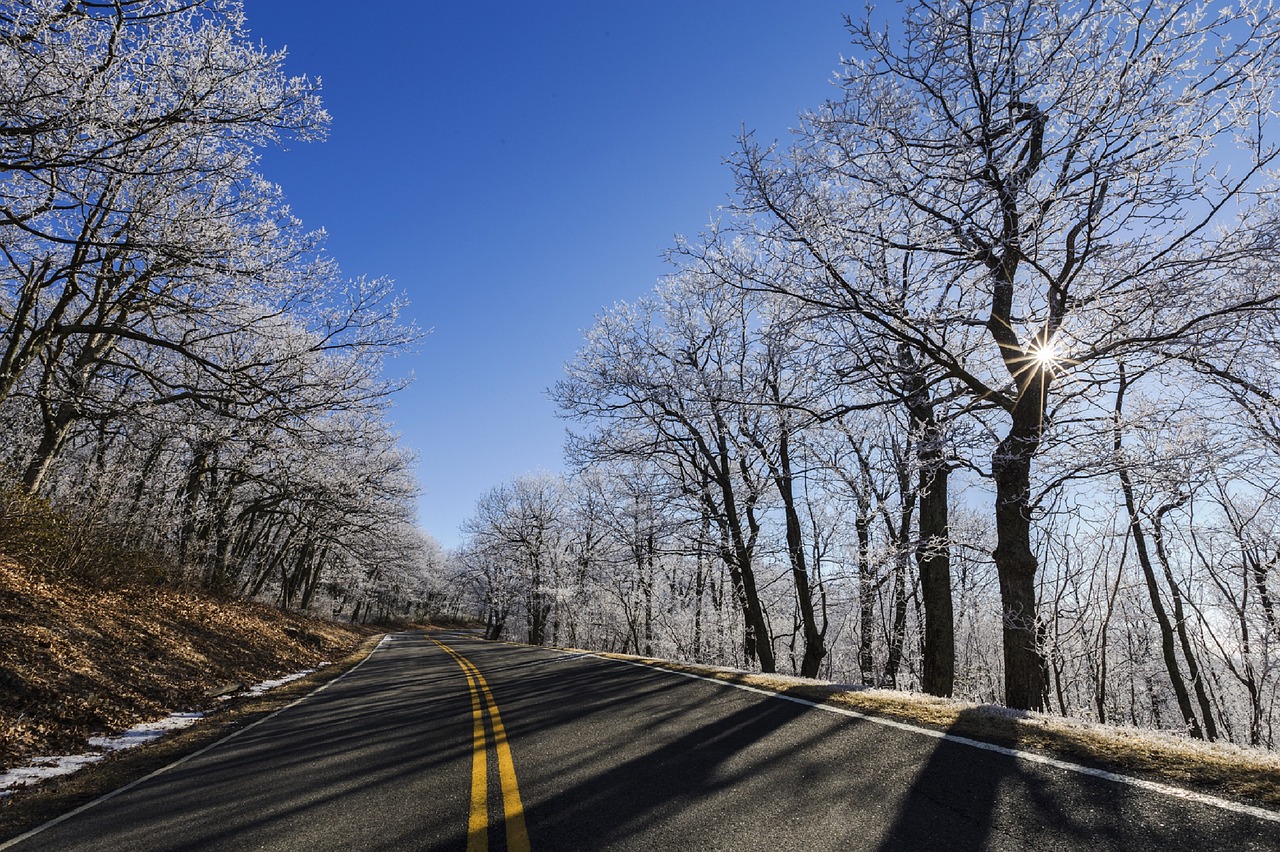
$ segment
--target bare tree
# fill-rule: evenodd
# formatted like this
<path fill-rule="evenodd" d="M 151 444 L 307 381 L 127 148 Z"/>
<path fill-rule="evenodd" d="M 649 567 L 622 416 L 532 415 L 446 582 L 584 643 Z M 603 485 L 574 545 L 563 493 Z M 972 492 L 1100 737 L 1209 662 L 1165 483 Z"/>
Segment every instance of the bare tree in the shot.
<path fill-rule="evenodd" d="M 1037 639 L 1036 586 L 1038 563 L 1031 543 L 1031 465 L 1044 440 L 1051 393 L 1073 391 L 1061 378 L 1082 375 L 1108 359 L 1193 337 L 1229 318 L 1272 308 L 1278 295 L 1265 270 L 1275 262 L 1270 168 L 1278 154 L 1270 127 L 1279 77 L 1275 45 L 1280 23 L 1268 4 L 1149 0 L 1141 3 L 1028 0 L 963 0 L 907 5 L 901 34 L 891 35 L 868 17 L 849 26 L 855 52 L 840 78 L 844 96 L 807 116 L 796 143 L 783 154 L 746 141 L 736 165 L 746 222 L 775 254 L 806 271 L 779 282 L 752 282 L 827 308 L 847 311 L 904 345 L 975 402 L 1002 412 L 1006 426 L 991 456 L 1004 635 L 1005 699 L 1014 708 L 1041 708 L 1046 687 Z M 885 258 L 919 267 L 906 294 L 881 275 Z"/>
<path fill-rule="evenodd" d="M 659 291 L 656 300 L 618 307 L 603 316 L 588 336 L 588 342 L 552 392 L 558 404 L 572 417 L 597 419 L 603 428 L 582 444 L 583 451 L 601 458 L 637 455 L 660 467 L 701 509 L 716 528 L 718 552 L 728 570 L 745 622 L 744 650 L 748 659 L 757 659 L 763 671 L 776 670 L 772 638 L 758 588 L 755 555 L 761 527 L 760 504 L 767 487 L 758 457 L 743 434 L 744 419 L 752 415 L 740 402 L 747 394 L 749 315 L 742 296 L 723 300 L 692 270 L 684 277 L 675 277 Z"/>

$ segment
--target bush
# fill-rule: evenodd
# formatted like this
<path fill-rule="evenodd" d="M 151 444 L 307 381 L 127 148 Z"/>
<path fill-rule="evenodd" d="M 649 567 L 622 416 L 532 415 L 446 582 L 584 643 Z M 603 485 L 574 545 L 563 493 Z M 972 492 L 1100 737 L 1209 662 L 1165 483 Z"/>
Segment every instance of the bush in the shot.
<path fill-rule="evenodd" d="M 155 555 L 125 544 L 121 530 L 86 516 L 73 517 L 47 500 L 27 494 L 21 487 L 10 481 L 0 484 L 0 552 L 26 564 L 50 577 L 73 578 L 99 586 L 163 582 L 166 578 L 165 563 Z"/>

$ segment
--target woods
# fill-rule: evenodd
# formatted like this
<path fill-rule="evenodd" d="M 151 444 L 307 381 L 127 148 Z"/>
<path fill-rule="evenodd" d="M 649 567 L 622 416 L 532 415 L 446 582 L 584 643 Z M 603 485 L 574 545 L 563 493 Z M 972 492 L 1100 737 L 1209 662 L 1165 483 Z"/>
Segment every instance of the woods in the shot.
<path fill-rule="evenodd" d="M 789 144 L 763 145 L 748 132 L 729 161 L 737 186 L 726 214 L 704 233 L 672 248 L 673 273 L 650 295 L 603 312 L 551 395 L 571 423 L 569 476 L 535 481 L 560 495 L 534 521 L 509 505 L 481 504 L 453 570 L 498 635 L 597 647 L 884 685 L 1273 747 L 1278 676 L 1275 393 L 1277 273 L 1275 174 L 1279 17 L 1266 3 L 960 1 L 904 3 L 900 20 L 849 19 L 851 54 L 836 75 L 836 95 L 801 118 Z"/>
<path fill-rule="evenodd" d="M 5 483 L 0 518 L 6 552 L 56 571 L 111 573 L 104 547 L 180 583 L 211 591 L 272 598 L 283 607 L 325 607 L 356 620 L 399 614 L 424 597 L 427 570 L 440 554 L 414 525 L 412 457 L 398 445 L 385 417 L 389 396 L 400 383 L 387 377 L 384 361 L 421 337 L 399 318 L 401 299 L 390 281 L 345 277 L 324 249 L 323 233 L 308 231 L 290 211 L 282 190 L 257 171 L 262 150 L 323 138 L 329 121 L 313 79 L 285 75 L 283 52 L 271 52 L 249 36 L 241 3 L 225 0 L 178 4 L 160 0 L 102 3 L 17 0 L 0 6 L 0 251 L 0 421 L 6 436 L 0 454 Z"/>

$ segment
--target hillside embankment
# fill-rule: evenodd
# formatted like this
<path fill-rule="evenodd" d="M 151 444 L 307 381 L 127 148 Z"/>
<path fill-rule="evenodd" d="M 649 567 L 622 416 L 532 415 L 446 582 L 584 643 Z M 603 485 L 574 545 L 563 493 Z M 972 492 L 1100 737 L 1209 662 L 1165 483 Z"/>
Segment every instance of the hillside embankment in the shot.
<path fill-rule="evenodd" d="M 71 579 L 50 577 L 0 555 L 0 773 L 38 755 L 80 752 L 91 735 L 117 732 L 177 710 L 207 710 L 221 705 L 217 698 L 276 676 L 311 668 L 347 656 L 373 629 L 332 623 L 237 599 L 211 597 L 155 583 L 139 582 L 97 587 Z"/>

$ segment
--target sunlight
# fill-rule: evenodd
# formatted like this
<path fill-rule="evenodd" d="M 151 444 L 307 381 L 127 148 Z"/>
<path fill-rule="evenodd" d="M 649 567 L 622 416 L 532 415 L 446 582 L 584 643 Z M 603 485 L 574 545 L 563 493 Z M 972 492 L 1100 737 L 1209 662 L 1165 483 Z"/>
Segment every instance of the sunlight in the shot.
<path fill-rule="evenodd" d="M 1027 355 L 1033 365 L 1038 369 L 1042 371 L 1052 370 L 1062 361 L 1063 355 L 1056 337 L 1046 342 L 1033 344 L 1027 350 Z"/>

